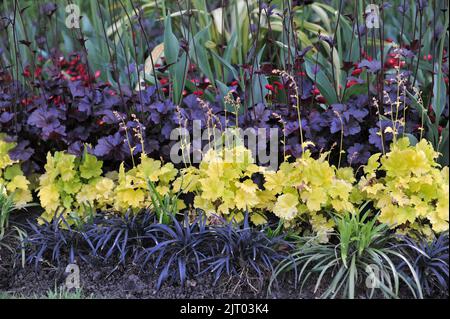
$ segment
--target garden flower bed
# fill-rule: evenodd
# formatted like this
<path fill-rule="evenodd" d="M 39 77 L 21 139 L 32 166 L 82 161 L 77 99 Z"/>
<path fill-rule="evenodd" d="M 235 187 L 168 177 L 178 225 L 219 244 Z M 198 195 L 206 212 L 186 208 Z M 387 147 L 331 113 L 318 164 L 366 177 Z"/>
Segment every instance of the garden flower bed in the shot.
<path fill-rule="evenodd" d="M 111 1 L 36 3 L 12 0 L 1 3 L 0 45 L 0 293 L 16 298 L 55 297 L 128 298 L 257 298 L 280 299 L 330 298 L 448 298 L 449 159 L 448 48 L 448 10 L 440 1 L 394 1 L 362 7 L 359 1 L 257 1 L 253 0 L 213 1 Z"/>

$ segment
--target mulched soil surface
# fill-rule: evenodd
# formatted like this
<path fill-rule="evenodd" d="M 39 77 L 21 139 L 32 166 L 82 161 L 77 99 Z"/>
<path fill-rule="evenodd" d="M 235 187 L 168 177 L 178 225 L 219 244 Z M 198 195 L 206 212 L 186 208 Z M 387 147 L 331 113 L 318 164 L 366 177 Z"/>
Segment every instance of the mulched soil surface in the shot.
<path fill-rule="evenodd" d="M 100 267 L 85 263 L 80 263 L 80 282 L 84 296 L 92 296 L 96 298 L 133 298 L 200 299 L 209 298 L 218 299 L 240 298 L 244 299 L 253 298 L 281 298 L 286 299 L 295 298 L 299 299 L 306 298 L 314 298 L 314 296 L 304 292 L 312 290 L 306 289 L 301 295 L 288 281 L 273 291 L 271 296 L 267 296 L 267 282 L 259 283 L 255 278 L 247 280 L 248 276 L 224 278 L 214 285 L 212 276 L 208 274 L 189 279 L 183 287 L 176 283 L 167 282 L 159 291 L 155 288 L 158 279 L 157 275 L 142 271 L 140 267 L 131 264 L 115 266 L 104 265 Z M 61 286 L 65 281 L 66 275 L 63 268 L 44 266 L 37 272 L 33 266 L 22 267 L 18 265 L 14 268 L 3 268 L 0 272 L 0 291 L 7 292 L 12 294 L 31 297 L 45 295 L 50 290 L 54 290 L 56 286 Z M 3 264 L 6 258 L 2 257 Z"/>

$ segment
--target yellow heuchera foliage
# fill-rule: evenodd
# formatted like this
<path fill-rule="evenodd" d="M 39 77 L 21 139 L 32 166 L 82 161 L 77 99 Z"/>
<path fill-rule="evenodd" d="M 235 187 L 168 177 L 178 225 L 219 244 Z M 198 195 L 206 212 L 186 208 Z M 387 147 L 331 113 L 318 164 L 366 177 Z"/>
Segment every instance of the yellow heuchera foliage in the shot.
<path fill-rule="evenodd" d="M 102 162 L 97 160 L 95 156 L 85 153 L 82 158 L 78 158 L 74 155 L 63 152 L 55 152 L 53 156 L 49 153 L 47 155 L 47 162 L 45 165 L 45 173 L 40 176 L 40 184 L 38 190 L 38 195 L 40 199 L 41 205 L 45 210 L 41 217 L 45 220 L 51 221 L 58 209 L 63 209 L 65 217 L 71 212 L 77 213 L 80 218 L 84 218 L 87 206 L 95 209 L 105 209 L 112 205 L 113 197 L 114 183 L 112 179 L 102 176 Z"/>
<path fill-rule="evenodd" d="M 359 181 L 359 187 L 365 197 L 373 201 L 375 206 L 380 209 L 379 220 L 393 227 L 402 226 L 408 226 L 415 229 L 426 227 L 426 221 L 430 222 L 433 230 L 438 233 L 448 230 L 449 226 L 449 172 L 448 167 L 441 169 L 436 162 L 437 154 L 430 143 L 423 139 L 414 146 L 410 145 L 409 139 L 405 137 L 400 139 L 391 146 L 391 151 L 385 155 L 377 154 L 373 155 L 364 169 L 365 176 Z"/>
<path fill-rule="evenodd" d="M 251 151 L 240 145 L 232 147 L 225 147 L 218 150 L 214 149 L 210 149 L 205 155 L 200 164 L 199 168 L 191 167 L 181 170 L 180 177 L 174 182 L 174 189 L 183 193 L 193 192 L 195 194 L 194 207 L 203 210 L 207 216 L 217 215 L 229 218 L 233 218 L 237 221 L 242 220 L 244 212 L 248 211 L 252 222 L 256 224 L 261 224 L 267 222 L 261 210 L 265 208 L 263 191 L 261 191 L 251 178 L 254 173 L 263 171 L 263 169 L 254 164 L 254 160 Z"/>
<path fill-rule="evenodd" d="M 13 200 L 17 208 L 22 208 L 28 203 L 32 201 L 32 195 L 29 187 L 30 181 L 24 176 L 19 163 L 11 159 L 8 152 L 15 147 L 15 143 L 6 142 L 4 139 L 5 135 L 0 135 L 0 181 L 1 189 L 6 190 L 7 194 L 13 194 Z"/>
<path fill-rule="evenodd" d="M 278 171 L 266 171 L 264 174 L 265 181 L 264 186 L 265 190 L 264 195 L 267 202 L 267 209 L 272 209 L 275 215 L 291 224 L 298 220 L 306 221 L 311 223 L 314 231 L 320 235 L 325 235 L 332 230 L 334 224 L 332 220 L 326 218 L 321 212 L 327 211 L 331 211 L 339 213 L 344 212 L 354 212 L 354 207 L 350 200 L 355 179 L 352 168 L 337 169 L 329 164 L 325 159 L 327 154 L 323 154 L 318 160 L 312 158 L 309 151 L 306 151 L 303 156 L 292 163 L 286 162 L 282 163 Z"/>
<path fill-rule="evenodd" d="M 114 209 L 121 212 L 125 212 L 130 208 L 134 210 L 139 210 L 145 207 L 149 207 L 152 205 L 151 198 L 149 195 L 150 189 L 149 190 L 148 179 L 156 185 L 156 191 L 163 197 L 171 192 L 171 182 L 176 178 L 178 171 L 172 163 L 162 164 L 161 162 L 148 157 L 142 153 L 140 160 L 140 164 L 125 172 L 124 163 L 121 164 L 118 175 L 118 183 L 114 193 Z M 177 208 L 182 209 L 184 204 L 180 200 Z"/>

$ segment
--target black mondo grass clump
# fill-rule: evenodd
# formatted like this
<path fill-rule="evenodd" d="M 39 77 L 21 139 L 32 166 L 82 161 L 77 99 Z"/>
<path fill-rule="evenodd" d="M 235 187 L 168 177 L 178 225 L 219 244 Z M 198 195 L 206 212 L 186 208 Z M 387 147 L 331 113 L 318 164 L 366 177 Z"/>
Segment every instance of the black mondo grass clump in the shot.
<path fill-rule="evenodd" d="M 300 240 L 298 249 L 278 265 L 273 274 L 269 288 L 269 294 L 274 280 L 283 273 L 292 271 L 296 279 L 296 285 L 301 291 L 307 282 L 313 281 L 314 285 L 314 293 L 321 291 L 320 298 L 347 298 L 351 299 L 359 297 L 366 298 L 378 297 L 378 293 L 387 298 L 399 298 L 401 284 L 408 289 L 414 298 L 423 298 L 423 295 L 417 272 L 409 258 L 397 249 L 397 238 L 390 231 L 388 226 L 376 223 L 376 218 L 369 218 L 370 210 L 364 212 L 364 205 L 357 214 L 347 214 L 341 217 L 336 217 L 336 233 L 332 234 L 332 239 L 338 243 L 319 244 L 312 240 L 306 241 Z"/>
<path fill-rule="evenodd" d="M 215 254 L 214 245 L 214 239 L 206 223 L 206 218 L 202 215 L 198 216 L 194 221 L 190 222 L 186 214 L 180 222 L 173 214 L 171 216 L 172 221 L 170 225 L 159 223 L 154 223 L 146 228 L 145 237 L 153 241 L 156 244 L 152 247 L 144 248 L 140 254 L 138 259 L 143 265 L 151 268 L 154 272 L 159 274 L 156 288 L 159 290 L 166 281 L 171 280 L 172 282 L 179 281 L 181 285 L 184 285 L 187 279 L 195 275 L 200 273 L 203 265 L 208 256 Z"/>
<path fill-rule="evenodd" d="M 57 211 L 51 221 L 40 219 L 42 225 L 38 225 L 35 221 L 28 221 L 27 230 L 27 236 L 24 241 L 26 252 L 26 262 L 34 265 L 37 271 L 42 263 L 46 262 L 54 266 L 60 266 L 65 262 L 70 263 L 74 263 L 78 260 L 89 262 L 89 258 L 94 247 L 92 242 L 87 234 L 90 228 L 93 224 L 87 223 L 79 224 L 75 227 L 68 222 L 68 218 L 65 218 L 63 213 Z"/>
<path fill-rule="evenodd" d="M 69 223 L 63 214 L 56 214 L 51 222 L 43 220 L 41 226 L 32 221 L 28 221 L 28 235 L 24 242 L 27 252 L 27 262 L 35 264 L 37 270 L 44 260 L 58 266 L 65 262 L 73 263 L 79 260 L 89 263 L 96 262 L 120 264 L 124 264 L 130 259 L 134 261 L 138 257 L 138 252 L 146 246 L 155 244 L 148 241 L 148 237 L 144 236 L 146 227 L 157 222 L 154 214 L 147 210 L 137 213 L 129 211 L 124 215 L 119 215 L 103 213 L 92 216 L 91 220 L 85 222 Z"/>
<path fill-rule="evenodd" d="M 240 282 L 247 280 L 247 283 L 250 283 L 248 279 L 252 277 L 257 278 L 260 285 L 263 284 L 264 278 L 270 277 L 277 264 L 287 256 L 292 244 L 285 240 L 284 236 L 279 236 L 274 234 L 270 234 L 268 225 L 261 229 L 255 228 L 249 224 L 249 217 L 246 213 L 243 223 L 237 224 L 232 221 L 220 225 L 216 225 L 212 227 L 215 243 L 216 253 L 208 259 L 208 267 L 204 270 L 213 273 L 216 284 L 219 279 L 225 276 L 237 276 Z"/>
<path fill-rule="evenodd" d="M 250 225 L 247 214 L 240 225 L 234 221 L 221 220 L 210 225 L 206 216 L 201 213 L 192 221 L 186 213 L 182 218 L 170 214 L 170 223 L 159 223 L 157 215 L 148 210 L 136 213 L 129 211 L 124 215 L 108 214 L 104 213 L 93 216 L 89 222 L 70 224 L 64 214 L 56 214 L 52 221 L 42 221 L 40 225 L 29 220 L 27 229 L 28 235 L 25 240 L 26 260 L 28 264 L 34 264 L 35 270 L 39 270 L 42 264 L 58 267 L 68 263 L 75 263 L 81 261 L 92 264 L 97 262 L 118 265 L 125 265 L 130 262 L 141 267 L 143 271 L 149 271 L 158 275 L 156 286 L 158 290 L 167 282 L 185 285 L 187 281 L 201 275 L 212 274 L 215 285 L 223 277 L 238 278 L 238 283 L 242 284 L 246 279 L 256 278 L 261 285 L 265 278 L 269 278 L 276 265 L 286 257 L 293 245 L 282 236 L 270 232 L 268 226 L 259 229 Z"/>
<path fill-rule="evenodd" d="M 136 262 L 158 274 L 156 289 L 160 289 L 165 282 L 179 282 L 183 287 L 187 280 L 209 273 L 213 275 L 215 285 L 222 278 L 226 276 L 239 278 L 239 283 L 250 276 L 254 276 L 260 281 L 270 276 L 275 267 L 287 254 L 286 252 L 292 245 L 280 236 L 270 236 L 264 229 L 260 230 L 250 226 L 247 215 L 242 224 L 237 224 L 233 221 L 229 222 L 223 220 L 208 226 L 205 214 L 201 214 L 192 221 L 186 214 L 181 221 L 172 215 L 170 224 L 154 223 L 147 228 L 144 237 L 148 240 L 154 242 L 155 246 L 145 247 L 139 252 Z"/>
<path fill-rule="evenodd" d="M 135 261 L 143 247 L 151 245 L 155 245 L 153 241 L 148 242 L 149 237 L 144 235 L 148 226 L 157 222 L 156 217 L 151 211 L 145 210 L 139 213 L 133 213 L 130 209 L 124 216 L 118 215 L 112 215 L 108 216 L 102 215 L 98 216 L 92 224 L 86 234 L 92 244 L 93 255 L 100 258 L 104 261 L 107 262 L 113 259 L 119 263 L 125 264 L 128 257 Z"/>
<path fill-rule="evenodd" d="M 448 295 L 449 281 L 449 234 L 448 233 L 443 233 L 431 240 L 425 239 L 415 239 L 408 237 L 403 237 L 402 239 L 403 243 L 399 244 L 399 248 L 410 257 L 411 262 L 415 271 L 416 272 L 425 295 L 429 297 L 434 295 L 436 292 Z M 402 269 L 407 267 L 406 263 L 401 263 L 399 268 Z"/>

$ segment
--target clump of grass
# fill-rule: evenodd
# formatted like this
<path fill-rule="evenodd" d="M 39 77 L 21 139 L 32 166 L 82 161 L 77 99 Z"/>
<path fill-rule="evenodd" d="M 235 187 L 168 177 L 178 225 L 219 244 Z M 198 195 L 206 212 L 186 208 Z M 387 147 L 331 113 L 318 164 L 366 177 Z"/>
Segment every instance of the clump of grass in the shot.
<path fill-rule="evenodd" d="M 18 226 L 9 227 L 9 220 L 11 213 L 17 208 L 13 200 L 13 194 L 7 194 L 5 190 L 3 185 L 0 185 L 0 250 L 3 248 L 8 250 L 12 253 L 15 253 L 16 248 L 9 244 L 6 238 L 10 237 L 9 238 L 20 242 L 20 251 L 22 268 L 25 264 L 25 251 L 23 243 L 26 236 L 26 232 Z"/>
<path fill-rule="evenodd" d="M 59 288 L 55 286 L 54 290 L 49 289 L 44 296 L 39 297 L 35 297 L 35 298 L 40 299 L 89 299 L 94 297 L 92 295 L 88 296 L 86 296 L 81 288 L 77 289 L 68 289 L 64 286 L 60 286 Z"/>
<path fill-rule="evenodd" d="M 335 217 L 337 231 L 333 236 L 337 243 L 321 244 L 311 241 L 300 243 L 300 248 L 279 264 L 273 274 L 270 286 L 281 273 L 293 270 L 296 278 L 296 284 L 300 284 L 300 291 L 313 275 L 317 276 L 313 293 L 318 293 L 319 288 L 325 288 L 320 298 L 335 298 L 339 297 L 352 299 L 360 295 L 365 297 L 372 298 L 377 288 L 385 298 L 398 298 L 401 283 L 408 287 L 414 298 L 423 298 L 420 282 L 414 267 L 408 259 L 395 248 L 396 240 L 389 231 L 388 226 L 376 223 L 376 218 L 369 218 L 374 213 L 366 208 L 367 204 L 362 206 L 358 214 L 347 214 L 341 217 Z M 405 263 L 405 271 L 399 271 L 399 262 Z M 325 281 L 326 277 L 332 278 L 330 284 Z"/>
<path fill-rule="evenodd" d="M 8 228 L 9 224 L 9 219 L 11 212 L 15 209 L 15 205 L 13 200 L 13 196 L 7 194 L 4 186 L 0 184 L 0 244 L 1 246 L 1 242 L 5 235 L 6 229 Z"/>
<path fill-rule="evenodd" d="M 94 298 L 93 294 L 89 295 L 85 295 L 82 289 L 68 289 L 63 286 L 57 287 L 56 285 L 54 289 L 49 289 L 45 294 L 39 295 L 35 294 L 31 296 L 28 296 L 21 294 L 5 292 L 0 292 L 0 300 L 15 299 L 66 299 L 64 300 L 71 299 L 90 299 Z"/>

